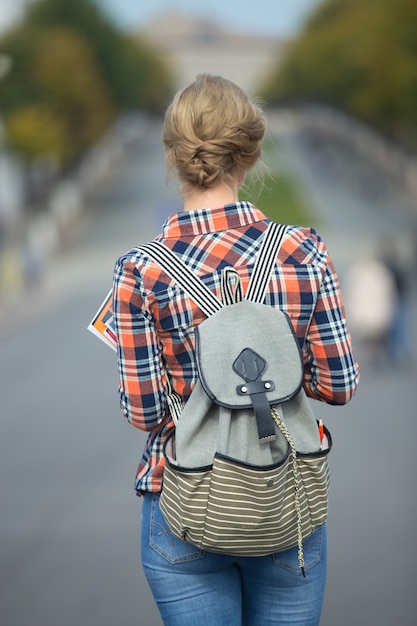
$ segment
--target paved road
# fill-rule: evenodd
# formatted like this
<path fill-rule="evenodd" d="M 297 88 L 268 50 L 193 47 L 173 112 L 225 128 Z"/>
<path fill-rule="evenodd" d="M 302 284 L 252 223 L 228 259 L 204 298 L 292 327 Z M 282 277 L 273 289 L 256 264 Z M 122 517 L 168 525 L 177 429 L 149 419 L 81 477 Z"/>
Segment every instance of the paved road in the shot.
<path fill-rule="evenodd" d="M 159 626 L 160 622 L 141 571 L 139 557 L 140 502 L 132 488 L 137 464 L 146 436 L 126 423 L 118 407 L 115 354 L 85 329 L 111 284 L 114 261 L 124 250 L 155 235 L 169 196 L 164 186 L 163 162 L 155 153 L 157 138 L 150 128 L 138 152 L 128 158 L 113 185 L 98 200 L 81 225 L 78 240 L 72 249 L 56 259 L 41 290 L 28 294 L 10 318 L 1 320 L 9 329 L 1 338 L 0 384 L 1 389 L 0 443 L 1 508 L 0 517 L 0 623 L 4 626 Z"/>
<path fill-rule="evenodd" d="M 2 626 L 161 626 L 139 564 L 140 502 L 132 492 L 134 474 L 145 436 L 124 422 L 117 405 L 115 360 L 113 353 L 84 329 L 110 285 L 114 260 L 124 249 L 153 237 L 165 215 L 176 205 L 171 192 L 165 188 L 158 134 L 151 125 L 138 150 L 132 152 L 114 181 L 88 213 L 75 246 L 55 261 L 41 290 L 27 295 L 0 338 L 0 378 L 1 392 L 0 445 L 1 505 L 0 520 L 0 619 Z M 370 624 L 412 626 L 415 622 L 414 568 L 416 523 L 414 443 L 417 439 L 415 412 L 415 371 L 384 369 L 378 373 L 365 365 L 362 369 L 362 384 L 355 399 L 344 408 L 320 407 L 335 440 L 332 462 L 333 481 L 329 525 L 329 580 L 322 626 L 366 626 Z M 324 186 L 305 158 L 305 146 L 287 137 L 287 159 L 305 181 L 308 196 L 324 211 Z M 346 257 L 337 230 L 338 206 L 330 213 L 326 232 L 342 265 Z"/>
<path fill-rule="evenodd" d="M 356 397 L 345 407 L 316 406 L 330 426 L 335 441 L 331 460 L 332 480 L 329 526 L 329 574 L 322 626 L 367 626 L 373 624 L 388 626 L 399 623 L 409 626 L 415 623 L 417 606 L 414 588 L 417 516 L 414 482 L 417 468 L 413 450 L 417 432 L 415 401 L 416 367 L 394 369 L 388 362 L 375 371 L 369 364 L 356 343 L 357 356 L 361 365 L 361 382 Z M 413 265 L 414 287 L 410 297 L 411 342 L 415 358 L 417 354 L 416 236 L 417 230 L 417 207 L 393 181 L 345 144 L 329 142 L 322 136 L 291 133 L 278 135 L 280 142 L 285 147 L 286 163 L 303 183 L 303 192 L 315 208 L 322 225 L 319 230 L 326 240 L 342 280 L 352 257 L 367 251 L 380 252 L 381 242 L 393 238 L 400 242 L 404 257 Z"/>

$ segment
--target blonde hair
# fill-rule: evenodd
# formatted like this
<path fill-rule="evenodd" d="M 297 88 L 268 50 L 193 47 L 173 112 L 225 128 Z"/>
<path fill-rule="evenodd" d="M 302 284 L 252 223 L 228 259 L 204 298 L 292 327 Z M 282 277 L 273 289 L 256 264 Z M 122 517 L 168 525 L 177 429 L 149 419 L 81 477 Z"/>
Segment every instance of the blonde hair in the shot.
<path fill-rule="evenodd" d="M 219 76 L 200 74 L 193 83 L 177 93 L 166 112 L 163 133 L 163 138 L 166 154 L 168 173 L 174 170 L 183 186 L 188 187 L 210 188 L 220 182 L 230 182 L 233 176 L 246 173 L 250 169 L 262 158 L 262 142 L 265 131 L 265 119 L 261 107 L 253 101 L 234 83 Z"/>

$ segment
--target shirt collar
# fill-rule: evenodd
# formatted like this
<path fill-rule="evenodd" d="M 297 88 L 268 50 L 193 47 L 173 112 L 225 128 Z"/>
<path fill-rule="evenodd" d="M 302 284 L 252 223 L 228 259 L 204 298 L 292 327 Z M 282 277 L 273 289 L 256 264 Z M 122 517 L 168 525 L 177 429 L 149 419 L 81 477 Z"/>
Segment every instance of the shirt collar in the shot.
<path fill-rule="evenodd" d="M 243 201 L 212 209 L 210 208 L 198 209 L 190 211 L 181 211 L 170 216 L 163 226 L 161 237 L 162 239 L 173 238 L 178 239 L 184 237 L 217 232 L 249 225 L 266 219 L 265 215 L 249 202 Z"/>

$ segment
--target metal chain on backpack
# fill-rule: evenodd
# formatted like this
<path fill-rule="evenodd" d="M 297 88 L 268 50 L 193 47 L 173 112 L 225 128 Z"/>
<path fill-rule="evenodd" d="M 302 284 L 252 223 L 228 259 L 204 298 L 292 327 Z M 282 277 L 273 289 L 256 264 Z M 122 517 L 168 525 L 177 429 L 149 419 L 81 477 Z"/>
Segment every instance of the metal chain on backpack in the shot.
<path fill-rule="evenodd" d="M 290 432 L 279 414 L 278 410 L 275 406 L 271 406 L 271 410 L 272 418 L 289 445 L 293 472 L 294 482 L 295 508 L 297 516 L 298 557 L 299 565 L 304 577 L 305 577 L 305 569 L 303 549 L 302 522 L 301 510 L 299 500 L 299 491 L 300 479 L 297 461 L 297 455 L 294 442 Z"/>

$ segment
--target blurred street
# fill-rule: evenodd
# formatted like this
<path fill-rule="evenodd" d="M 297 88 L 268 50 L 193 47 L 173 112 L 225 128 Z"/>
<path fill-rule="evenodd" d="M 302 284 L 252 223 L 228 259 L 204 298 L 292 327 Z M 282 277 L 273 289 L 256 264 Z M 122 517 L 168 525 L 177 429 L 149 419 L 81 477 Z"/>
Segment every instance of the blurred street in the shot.
<path fill-rule="evenodd" d="M 85 329 L 111 286 L 114 261 L 122 252 L 155 236 L 166 216 L 179 206 L 174 194 L 166 185 L 159 124 L 150 120 L 141 138 L 131 146 L 112 181 L 80 218 L 78 239 L 53 260 L 42 283 L 23 294 L 14 307 L 0 311 L 1 388 L 0 445 L 1 502 L 0 525 L 0 623 L 5 626 L 156 626 L 162 625 L 141 570 L 139 554 L 140 502 L 133 492 L 133 480 L 146 436 L 126 423 L 118 407 L 116 355 Z M 368 363 L 361 345 L 356 346 L 363 378 L 356 396 L 347 407 L 313 406 L 332 432 L 334 445 L 331 457 L 332 480 L 329 523 L 329 575 L 322 626 L 367 626 L 372 624 L 414 626 L 417 603 L 414 591 L 414 561 L 416 557 L 415 444 L 417 437 L 415 402 L 416 362 L 395 367 L 384 361 L 377 369 Z M 409 261 L 417 231 L 417 209 L 394 184 L 375 173 L 371 181 L 364 176 L 372 166 L 340 144 L 313 144 L 311 136 L 291 131 L 279 135 L 286 164 L 303 184 L 303 191 L 323 225 L 322 231 L 343 282 L 350 260 L 366 249 L 375 250 L 383 236 L 395 236 Z M 409 299 L 410 338 L 415 360 L 417 352 L 417 294 L 415 281 Z"/>

